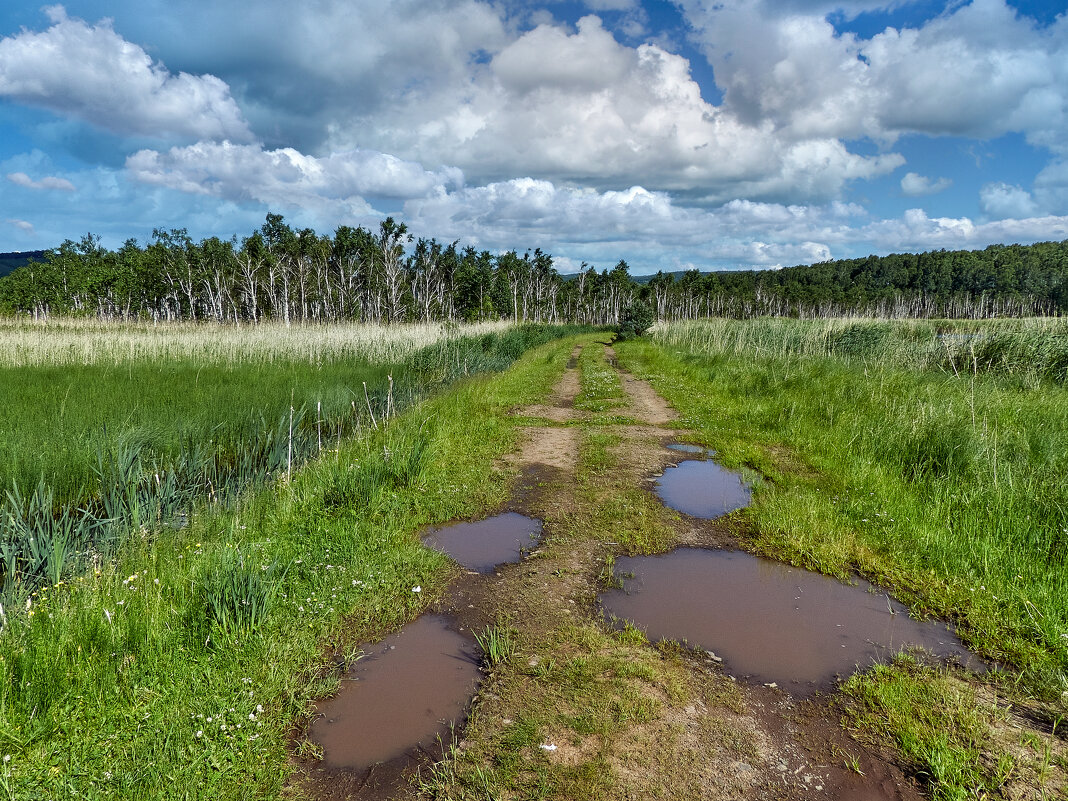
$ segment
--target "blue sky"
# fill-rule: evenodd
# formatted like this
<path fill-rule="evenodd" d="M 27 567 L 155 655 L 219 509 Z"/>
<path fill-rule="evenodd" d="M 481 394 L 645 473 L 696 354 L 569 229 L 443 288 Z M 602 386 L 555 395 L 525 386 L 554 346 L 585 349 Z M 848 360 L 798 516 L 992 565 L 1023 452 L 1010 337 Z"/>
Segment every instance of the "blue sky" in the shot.
<path fill-rule="evenodd" d="M 114 248 L 130 237 L 145 243 L 155 228 L 187 228 L 194 237 L 248 235 L 273 210 L 295 224 L 329 233 L 340 224 L 374 226 L 388 213 L 405 220 L 415 234 L 496 250 L 542 247 L 566 270 L 584 261 L 606 267 L 625 257 L 637 274 L 662 269 L 768 268 L 855 255 L 1068 238 L 1068 21 L 1063 2 L 824 0 L 596 0 L 532 3 L 509 0 L 322 0 L 304 5 L 281 0 L 74 0 L 51 6 L 10 0 L 0 10 L 0 250 L 44 249 L 92 231 Z"/>

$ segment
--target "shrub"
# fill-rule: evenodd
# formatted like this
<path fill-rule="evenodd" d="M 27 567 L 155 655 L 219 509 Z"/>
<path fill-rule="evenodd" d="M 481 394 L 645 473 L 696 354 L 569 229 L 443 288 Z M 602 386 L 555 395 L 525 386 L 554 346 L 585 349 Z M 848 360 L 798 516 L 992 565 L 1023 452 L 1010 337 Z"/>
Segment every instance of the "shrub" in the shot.
<path fill-rule="evenodd" d="M 635 301 L 628 305 L 621 316 L 618 333 L 620 339 L 627 339 L 643 335 L 655 323 L 655 315 L 647 303 Z"/>

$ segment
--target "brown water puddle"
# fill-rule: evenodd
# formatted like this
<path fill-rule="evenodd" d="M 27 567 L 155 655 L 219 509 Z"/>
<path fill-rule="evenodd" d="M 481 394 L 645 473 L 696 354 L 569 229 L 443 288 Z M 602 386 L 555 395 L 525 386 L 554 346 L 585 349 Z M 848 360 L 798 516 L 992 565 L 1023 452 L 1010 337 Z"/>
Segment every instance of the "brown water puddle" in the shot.
<path fill-rule="evenodd" d="M 671 508 L 697 518 L 712 519 L 749 505 L 751 497 L 750 490 L 739 474 L 727 470 L 714 462 L 706 460 L 684 460 L 676 466 L 667 468 L 657 480 L 656 492 L 664 504 Z M 676 445 L 675 450 L 688 450 L 696 446 Z"/>
<path fill-rule="evenodd" d="M 824 576 L 740 552 L 682 548 L 661 556 L 617 558 L 615 575 L 624 577 L 622 590 L 607 591 L 598 596 L 606 613 L 633 622 L 653 640 L 675 639 L 715 652 L 730 673 L 765 683 L 772 682 L 798 696 L 834 689 L 836 677 L 844 677 L 877 661 L 884 662 L 905 646 L 920 646 L 942 658 L 954 659 L 972 670 L 983 670 L 983 665 L 944 624 L 910 619 L 906 608 L 860 579 L 854 587 Z"/>
<path fill-rule="evenodd" d="M 495 567 L 501 564 L 520 561 L 524 552 L 532 548 L 541 537 L 542 525 L 540 521 L 513 512 L 509 512 L 472 523 L 462 523 L 436 529 L 430 529 L 423 537 L 424 544 L 447 554 L 467 569 L 483 573 L 492 572 Z"/>
<path fill-rule="evenodd" d="M 309 739 L 323 747 L 325 766 L 336 769 L 366 770 L 375 765 L 436 748 L 439 741 L 451 742 L 453 723 L 460 724 L 480 678 L 478 647 L 471 639 L 449 628 L 450 620 L 444 616 L 426 614 L 370 648 L 370 654 L 357 662 L 344 678 L 339 694 L 318 704 L 319 717 L 310 725 Z"/>

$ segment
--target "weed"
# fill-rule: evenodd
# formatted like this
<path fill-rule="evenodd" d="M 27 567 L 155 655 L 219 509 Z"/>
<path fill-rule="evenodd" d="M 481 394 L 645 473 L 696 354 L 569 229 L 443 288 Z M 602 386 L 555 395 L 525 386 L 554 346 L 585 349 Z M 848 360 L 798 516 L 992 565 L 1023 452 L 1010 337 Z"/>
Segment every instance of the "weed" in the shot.
<path fill-rule="evenodd" d="M 517 644 L 517 632 L 509 626 L 504 624 L 499 624 L 495 626 L 488 626 L 481 632 L 475 634 L 475 638 L 489 666 L 496 667 L 510 660 L 515 652 Z"/>
<path fill-rule="evenodd" d="M 254 630 L 261 625 L 274 604 L 284 584 L 285 571 L 276 560 L 268 564 L 255 564 L 236 548 L 224 550 L 202 580 L 203 604 L 206 621 L 212 629 L 216 628 L 227 635 Z"/>

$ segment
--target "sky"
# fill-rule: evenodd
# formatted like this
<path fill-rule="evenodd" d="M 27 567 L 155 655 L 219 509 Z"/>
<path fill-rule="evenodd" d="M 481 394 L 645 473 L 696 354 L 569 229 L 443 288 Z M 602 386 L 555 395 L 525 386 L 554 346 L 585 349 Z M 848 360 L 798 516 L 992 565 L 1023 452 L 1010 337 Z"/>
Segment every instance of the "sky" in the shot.
<path fill-rule="evenodd" d="M 659 270 L 769 268 L 863 255 L 1068 239 L 1068 15 L 1066 3 L 998 0 L 602 0 L 526 2 L 499 0 L 73 0 L 59 5 L 7 0 L 0 9 L 0 251 L 44 249 L 93 232 L 109 247 L 150 240 L 154 229 L 186 228 L 193 238 L 247 236 L 272 212 L 325 234 L 342 225 L 376 227 L 387 214 L 405 222 L 414 235 L 494 251 L 542 248 L 565 273 L 586 262 L 601 269 L 625 258 L 635 275 Z"/>

